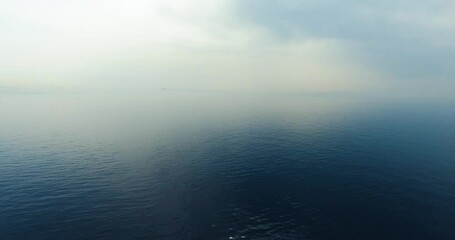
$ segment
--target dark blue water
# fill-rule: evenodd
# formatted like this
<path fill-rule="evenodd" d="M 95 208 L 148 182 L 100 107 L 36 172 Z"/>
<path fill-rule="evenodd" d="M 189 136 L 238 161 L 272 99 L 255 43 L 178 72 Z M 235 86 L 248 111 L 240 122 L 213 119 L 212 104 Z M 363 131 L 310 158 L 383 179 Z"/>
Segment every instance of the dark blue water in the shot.
<path fill-rule="evenodd" d="M 4 96 L 0 99 L 0 239 L 276 239 L 455 239 L 455 105 L 450 103 L 345 99 L 338 97 L 266 96 L 258 97 L 200 94 L 168 94 L 145 96 Z"/>

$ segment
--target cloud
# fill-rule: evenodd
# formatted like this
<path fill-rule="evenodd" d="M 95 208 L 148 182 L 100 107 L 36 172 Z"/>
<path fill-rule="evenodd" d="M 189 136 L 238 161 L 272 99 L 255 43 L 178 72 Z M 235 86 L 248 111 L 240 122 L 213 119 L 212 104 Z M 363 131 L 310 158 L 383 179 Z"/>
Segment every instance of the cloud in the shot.
<path fill-rule="evenodd" d="M 448 1 L 416 2 L 404 1 L 368 1 L 360 2 L 350 1 L 244 0 L 240 1 L 220 0 L 171 1 L 157 0 L 138 0 L 134 1 L 114 0 L 71 0 L 67 1 L 45 0 L 39 2 L 30 0 L 8 0 L 0 2 L 0 48 L 1 54 L 0 85 L 12 87 L 41 88 L 47 86 L 61 86 L 78 89 L 90 88 L 111 91 L 146 91 L 163 87 L 181 89 L 221 90 L 322 91 L 376 91 L 401 90 L 412 84 L 416 90 L 426 90 L 437 84 L 434 91 L 453 89 L 452 81 L 455 67 L 453 4 Z"/>
<path fill-rule="evenodd" d="M 450 1 L 410 1 L 406 0 L 396 1 L 343 1 L 327 0 L 323 1 L 309 0 L 302 1 L 290 0 L 246 0 L 237 2 L 239 16 L 245 21 L 262 29 L 279 41 L 285 42 L 305 41 L 305 39 L 332 39 L 343 45 L 352 55 L 377 69 L 385 75 L 384 85 L 391 81 L 427 84 L 432 81 L 448 86 L 453 87 L 450 83 L 455 75 L 455 4 Z"/>
<path fill-rule="evenodd" d="M 116 70 L 113 66 L 135 60 L 141 60 L 136 65 L 141 66 L 148 62 L 153 65 L 161 53 L 202 46 L 209 46 L 214 43 L 210 34 L 208 20 L 219 17 L 222 1 L 197 1 L 190 3 L 181 0 L 173 1 L 153 1 L 139 0 L 135 1 L 105 0 L 91 1 L 87 0 L 67 1 L 45 0 L 39 2 L 26 0 L 12 1 L 0 1 L 0 50 L 2 54 L 0 58 L 0 83 L 11 85 L 30 87 L 39 86 L 44 82 L 50 85 L 56 84 L 75 85 L 109 85 L 105 83 L 99 83 L 90 77 L 115 78 Z M 124 85 L 129 86 L 128 80 L 124 80 Z"/>

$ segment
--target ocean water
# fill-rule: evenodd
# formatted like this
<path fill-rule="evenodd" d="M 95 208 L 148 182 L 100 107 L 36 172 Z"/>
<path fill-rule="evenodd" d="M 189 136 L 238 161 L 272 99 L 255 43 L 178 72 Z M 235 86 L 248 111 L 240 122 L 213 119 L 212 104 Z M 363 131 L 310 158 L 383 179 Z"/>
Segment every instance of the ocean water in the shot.
<path fill-rule="evenodd" d="M 59 239 L 154 239 L 161 240 L 212 239 L 455 239 L 455 103 L 371 100 L 338 96 L 303 96 L 299 95 L 249 96 L 238 94 L 184 93 L 160 93 L 146 96 L 56 96 L 1 96 L 0 101 L 0 239 Z"/>

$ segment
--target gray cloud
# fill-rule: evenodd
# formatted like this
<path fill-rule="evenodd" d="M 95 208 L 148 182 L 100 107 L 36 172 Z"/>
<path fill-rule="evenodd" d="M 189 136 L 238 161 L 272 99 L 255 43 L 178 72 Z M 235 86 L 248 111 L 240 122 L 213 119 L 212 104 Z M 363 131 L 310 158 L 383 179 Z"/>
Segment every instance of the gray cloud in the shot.
<path fill-rule="evenodd" d="M 299 91 L 331 91 L 391 93 L 397 95 L 413 91 L 413 95 L 424 93 L 438 96 L 442 93 L 455 95 L 455 4 L 447 0 L 421 1 L 401 0 L 397 1 L 273 0 L 175 0 L 169 1 L 153 0 L 120 1 L 100 0 L 95 2 L 88 0 L 45 0 L 38 2 L 27 0 L 8 0 L 0 2 L 0 65 L 0 92 L 15 92 L 19 89 L 42 92 L 47 89 L 54 91 L 78 91 L 82 89 L 92 89 L 109 92 L 133 91 L 142 92 L 162 88 L 218 90 Z"/>
<path fill-rule="evenodd" d="M 449 83 L 455 75 L 455 6 L 448 1 L 362 1 L 308 0 L 304 1 L 286 0 L 243 0 L 238 2 L 237 10 L 241 19 L 257 26 L 271 33 L 274 38 L 280 41 L 297 41 L 308 38 L 322 38 L 335 39 L 343 42 L 350 52 L 378 68 L 384 73 L 394 80 L 430 80 Z"/>

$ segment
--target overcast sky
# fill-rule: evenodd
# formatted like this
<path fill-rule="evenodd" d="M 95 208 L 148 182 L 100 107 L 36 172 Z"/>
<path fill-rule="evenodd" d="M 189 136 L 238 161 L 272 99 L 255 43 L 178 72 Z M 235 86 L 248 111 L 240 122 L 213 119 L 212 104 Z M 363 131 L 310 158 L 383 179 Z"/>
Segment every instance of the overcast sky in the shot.
<path fill-rule="evenodd" d="M 455 1 L 447 0 L 422 1 L 418 0 L 375 1 L 331 0 L 117 0 L 1 0 L 0 5 L 0 94 L 25 89 L 32 92 L 56 88 L 60 91 L 145 92 L 163 88 L 176 89 L 230 91 L 323 91 L 377 93 L 404 95 L 455 96 Z"/>

